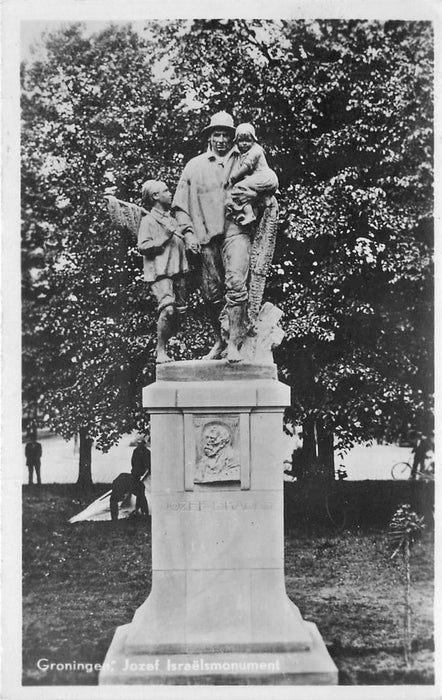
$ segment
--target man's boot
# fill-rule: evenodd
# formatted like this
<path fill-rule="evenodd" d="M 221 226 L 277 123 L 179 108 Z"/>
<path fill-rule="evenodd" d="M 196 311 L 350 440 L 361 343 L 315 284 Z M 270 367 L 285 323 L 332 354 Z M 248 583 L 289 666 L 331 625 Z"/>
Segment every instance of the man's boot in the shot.
<path fill-rule="evenodd" d="M 227 349 L 227 360 L 232 363 L 241 362 L 243 358 L 240 353 L 240 348 L 244 340 L 246 333 L 246 303 L 240 304 L 228 307 L 229 333 Z"/>
<path fill-rule="evenodd" d="M 211 360 L 220 358 L 225 348 L 225 343 L 222 338 L 220 317 L 223 307 L 223 301 L 208 302 L 208 314 L 213 327 L 215 338 L 215 343 L 209 352 L 201 358 L 205 360 Z"/>

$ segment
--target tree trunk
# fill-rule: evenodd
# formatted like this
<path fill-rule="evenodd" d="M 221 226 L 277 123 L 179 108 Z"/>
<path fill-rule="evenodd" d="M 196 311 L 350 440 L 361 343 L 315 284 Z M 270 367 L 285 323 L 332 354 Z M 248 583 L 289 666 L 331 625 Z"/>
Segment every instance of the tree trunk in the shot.
<path fill-rule="evenodd" d="M 322 478 L 329 481 L 333 481 L 335 477 L 334 446 L 334 437 L 333 433 L 325 428 L 322 421 L 317 421 L 317 434 L 318 456 L 318 461 Z"/>
<path fill-rule="evenodd" d="M 302 456 L 303 472 L 304 478 L 309 480 L 334 481 L 334 440 L 333 433 L 325 429 L 322 421 L 309 417 L 303 424 L 303 439 Z"/>
<path fill-rule="evenodd" d="M 80 428 L 79 433 L 79 470 L 77 484 L 79 491 L 83 493 L 87 493 L 91 491 L 93 486 L 91 470 L 91 461 L 93 440 L 89 435 L 87 428 Z"/>
<path fill-rule="evenodd" d="M 411 616 L 410 593 L 410 587 L 411 583 L 410 578 L 410 546 L 408 540 L 405 540 L 404 547 L 405 577 L 405 604 L 404 627 L 404 659 L 407 667 L 411 666 L 410 665 L 411 641 Z"/>
<path fill-rule="evenodd" d="M 301 457 L 301 481 L 310 481 L 314 476 L 317 464 L 317 458 L 315 432 L 315 423 L 313 417 L 308 417 L 303 424 L 303 437 Z"/>

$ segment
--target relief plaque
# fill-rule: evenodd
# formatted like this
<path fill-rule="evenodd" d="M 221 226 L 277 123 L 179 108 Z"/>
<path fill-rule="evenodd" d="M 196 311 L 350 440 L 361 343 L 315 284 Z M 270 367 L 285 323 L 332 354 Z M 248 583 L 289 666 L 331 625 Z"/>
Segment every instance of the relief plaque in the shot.
<path fill-rule="evenodd" d="M 198 417 L 194 416 L 195 444 L 195 460 L 194 483 L 198 484 L 227 481 L 239 482 L 241 478 L 239 439 L 239 416 L 233 416 L 217 417 L 213 416 Z"/>

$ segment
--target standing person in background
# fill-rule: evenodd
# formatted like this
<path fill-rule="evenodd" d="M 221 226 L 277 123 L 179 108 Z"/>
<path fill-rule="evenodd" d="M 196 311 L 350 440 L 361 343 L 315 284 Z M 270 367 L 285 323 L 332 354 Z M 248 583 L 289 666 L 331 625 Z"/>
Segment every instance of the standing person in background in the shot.
<path fill-rule="evenodd" d="M 424 467 L 427 472 L 429 471 L 434 473 L 435 467 L 435 434 L 433 429 L 427 439 L 425 459 Z"/>
<path fill-rule="evenodd" d="M 146 439 L 142 438 L 133 452 L 131 462 L 131 472 L 133 483 L 132 493 L 136 496 L 136 510 L 141 510 L 142 514 L 148 515 L 148 506 L 145 494 L 145 487 L 142 480 L 151 473 L 151 459 L 150 450 L 148 449 Z"/>
<path fill-rule="evenodd" d="M 26 464 L 28 468 L 29 476 L 29 484 L 33 484 L 33 473 L 35 468 L 37 485 L 41 486 L 41 466 L 42 448 L 41 444 L 37 441 L 34 435 L 28 443 L 27 443 L 25 448 Z"/>
<path fill-rule="evenodd" d="M 128 494 L 132 494 L 136 497 L 135 512 L 141 509 L 142 515 L 148 515 L 149 511 L 145 491 L 143 480 L 150 472 L 151 465 L 150 452 L 147 446 L 146 441 L 143 437 L 138 443 L 132 454 L 131 463 L 131 473 L 120 473 L 114 480 L 112 484 L 112 489 L 110 497 L 110 509 L 112 522 L 118 520 L 119 505 L 125 498 Z"/>
<path fill-rule="evenodd" d="M 411 480 L 415 480 L 418 472 L 424 472 L 434 466 L 434 432 L 428 437 L 419 432 L 418 432 L 413 441 L 413 448 L 412 452 L 414 455 L 412 469 L 410 477 Z"/>
<path fill-rule="evenodd" d="M 410 477 L 411 481 L 416 479 L 417 471 L 422 471 L 424 468 L 426 449 L 426 438 L 421 432 L 417 432 L 413 438 L 413 445 L 412 454 L 414 455 L 412 468 Z"/>

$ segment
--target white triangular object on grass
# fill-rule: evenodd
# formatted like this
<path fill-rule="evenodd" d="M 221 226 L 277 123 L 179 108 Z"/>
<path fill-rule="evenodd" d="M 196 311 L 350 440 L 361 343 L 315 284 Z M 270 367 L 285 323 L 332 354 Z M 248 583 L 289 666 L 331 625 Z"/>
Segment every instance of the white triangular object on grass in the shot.
<path fill-rule="evenodd" d="M 111 520 L 110 507 L 110 500 L 111 490 L 109 490 L 93 502 L 78 514 L 69 519 L 69 523 L 74 523 L 84 521 L 104 521 Z M 136 497 L 129 493 L 119 505 L 118 519 L 123 519 L 128 518 L 131 513 L 135 511 Z M 150 493 L 151 491 L 151 479 L 149 474 L 143 481 L 145 488 L 145 493 L 150 515 L 151 511 Z"/>

